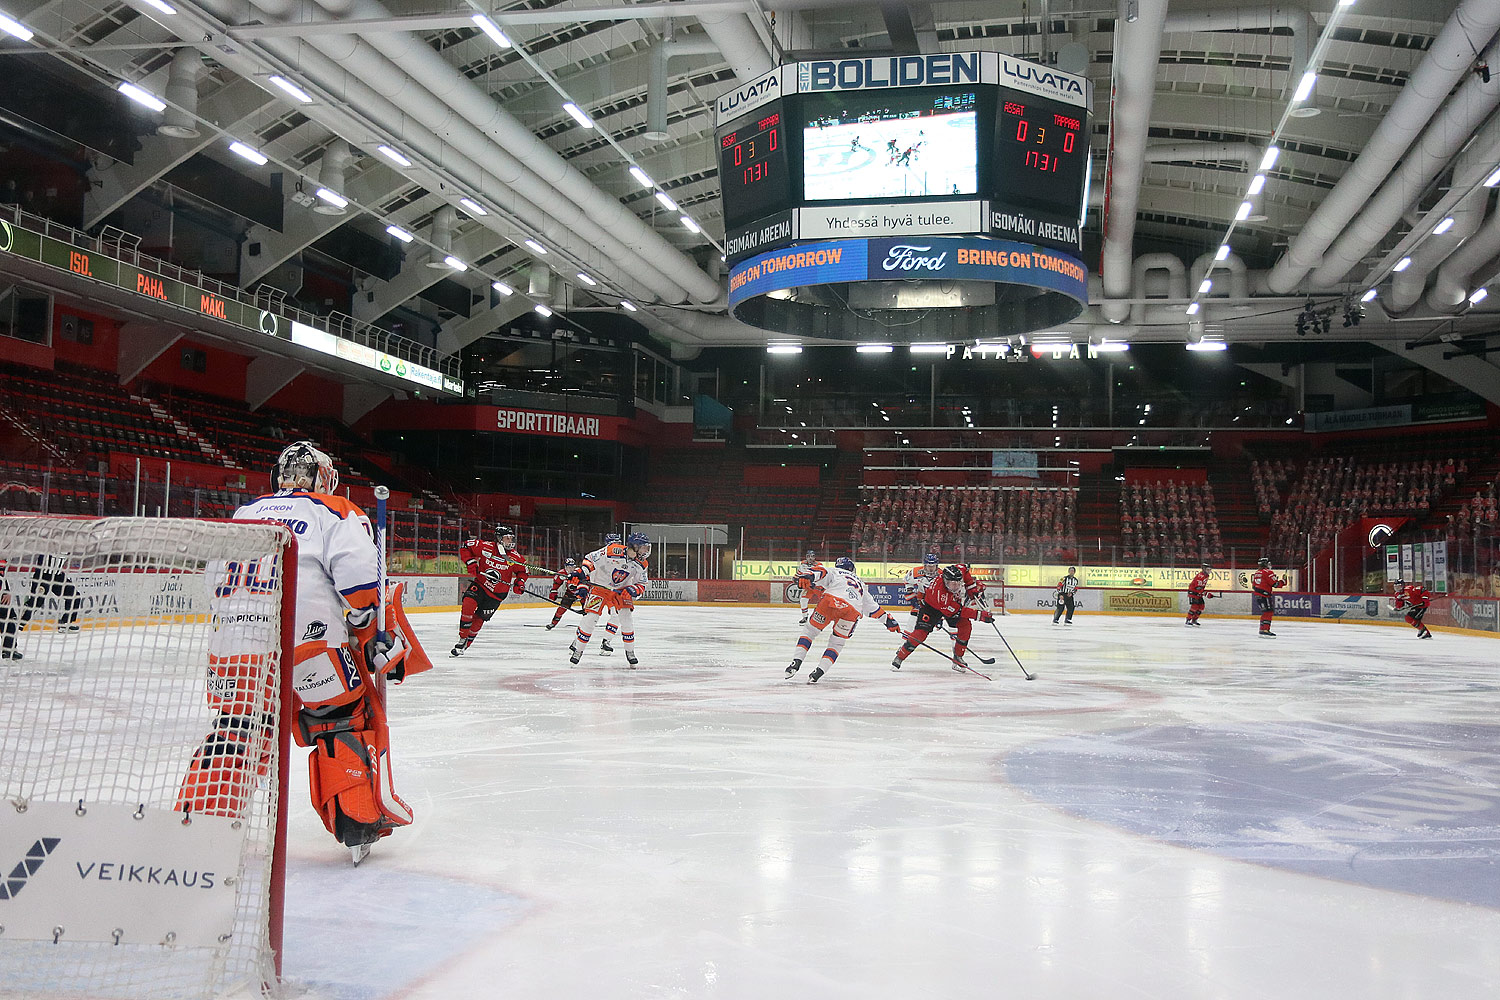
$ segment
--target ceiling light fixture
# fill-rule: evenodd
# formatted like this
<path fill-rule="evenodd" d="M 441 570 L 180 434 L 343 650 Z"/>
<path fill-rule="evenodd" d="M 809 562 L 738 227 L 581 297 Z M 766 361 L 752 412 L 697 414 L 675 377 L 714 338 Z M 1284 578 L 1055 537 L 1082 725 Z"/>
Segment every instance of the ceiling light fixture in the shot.
<path fill-rule="evenodd" d="M 546 305 L 538 303 L 534 307 L 534 311 L 539 315 L 545 318 L 553 316 L 553 311 Z"/>
<path fill-rule="evenodd" d="M 156 112 L 162 112 L 167 108 L 164 101 L 147 91 L 134 84 L 127 82 L 121 82 L 116 89 L 131 100 Z"/>
<path fill-rule="evenodd" d="M 514 289 L 503 281 L 497 281 L 492 282 L 492 289 L 504 297 L 509 297 L 514 294 Z"/>
<path fill-rule="evenodd" d="M 1201 283 L 1198 289 L 1198 295 L 1206 295 L 1212 288 L 1212 280 L 1205 278 Z"/>
<path fill-rule="evenodd" d="M 1200 304 L 1197 302 L 1192 302 L 1187 307 L 1185 311 L 1187 315 L 1196 315 L 1200 309 Z"/>
<path fill-rule="evenodd" d="M 1185 345 L 1187 350 L 1198 352 L 1218 352 L 1227 350 L 1227 344 L 1219 340 L 1213 340 L 1203 339 L 1196 342 L 1190 342 Z"/>
<path fill-rule="evenodd" d="M 1279 156 L 1280 150 L 1279 146 L 1272 144 L 1266 149 L 1259 167 L 1259 172 L 1267 172 L 1273 167 Z"/>
<path fill-rule="evenodd" d="M 637 307 L 631 302 L 627 300 L 620 300 L 620 306 L 627 311 L 634 312 L 638 311 Z"/>
<path fill-rule="evenodd" d="M 1432 231 L 1433 235 L 1440 235 L 1447 232 L 1454 225 L 1455 221 L 1453 217 L 1450 216 L 1445 218 L 1435 226 Z"/>
<path fill-rule="evenodd" d="M 267 157 L 257 150 L 239 141 L 235 140 L 229 144 L 229 150 L 239 156 L 257 165 L 263 166 L 269 162 Z"/>
<path fill-rule="evenodd" d="M 0 12 L 0 30 L 5 32 L 23 41 L 29 41 L 34 37 L 34 33 L 23 24 Z"/>
<path fill-rule="evenodd" d="M 655 195 L 656 199 L 669 211 L 678 211 L 678 204 L 668 195 L 662 191 L 657 191 Z"/>
<path fill-rule="evenodd" d="M 386 232 L 400 241 L 404 243 L 410 243 L 414 241 L 414 236 L 406 230 L 394 225 L 390 225 L 386 227 Z"/>
<path fill-rule="evenodd" d="M 798 354 L 802 353 L 803 349 L 801 345 L 795 344 L 776 344 L 772 345 L 768 345 L 766 349 L 768 354 L 785 355 Z"/>
<path fill-rule="evenodd" d="M 1307 100 L 1313 90 L 1317 77 L 1316 72 L 1309 70 L 1302 77 L 1293 96 L 1293 103 L 1300 103 Z"/>
<path fill-rule="evenodd" d="M 1245 221 L 1249 216 L 1253 207 L 1250 201 L 1243 201 L 1235 216 L 1236 221 Z"/>
<path fill-rule="evenodd" d="M 444 257 L 444 263 L 451 269 L 462 272 L 468 270 L 468 265 L 461 259 L 451 254 Z"/>
<path fill-rule="evenodd" d="M 489 37 L 501 48 L 512 48 L 512 43 L 494 21 L 482 14 L 474 14 L 471 18 L 472 22 Z"/>
<path fill-rule="evenodd" d="M 629 168 L 629 172 L 634 179 L 644 188 L 650 189 L 655 187 L 654 181 L 638 166 L 632 164 Z"/>
<path fill-rule="evenodd" d="M 1412 258 L 1409 256 L 1404 257 L 1393 266 L 1392 270 L 1395 272 L 1401 272 L 1407 269 L 1412 264 Z"/>
<path fill-rule="evenodd" d="M 1266 180 L 1266 175 L 1257 173 L 1252 179 L 1247 192 L 1252 196 L 1257 195 L 1263 190 Z"/>
<path fill-rule="evenodd" d="M 696 234 L 702 231 L 696 222 L 687 215 L 683 215 L 679 217 L 681 224 L 691 232 Z"/>
<path fill-rule="evenodd" d="M 1492 188 L 1500 183 L 1500 169 L 1497 169 L 1491 173 L 1483 183 L 1486 188 Z"/>
<path fill-rule="evenodd" d="M 1376 299 L 1378 295 L 1378 290 L 1373 288 L 1368 290 L 1367 290 L 1361 298 L 1361 303 L 1367 303 Z"/>
<path fill-rule="evenodd" d="M 381 144 L 376 147 L 376 152 L 382 155 L 398 166 L 404 168 L 408 168 L 412 166 L 412 161 L 404 155 L 390 146 Z"/>
<path fill-rule="evenodd" d="M 147 4 L 161 12 L 168 15 L 176 15 L 178 10 L 162 0 L 144 0 Z"/>
<path fill-rule="evenodd" d="M 474 216 L 483 217 L 489 214 L 485 208 L 471 198 L 465 197 L 460 197 L 459 202 L 460 206 Z"/>
<path fill-rule="evenodd" d="M 594 129 L 594 124 L 590 117 L 586 114 L 574 103 L 570 101 L 563 104 L 563 110 L 581 126 L 586 129 Z"/>
<path fill-rule="evenodd" d="M 523 241 L 525 245 L 535 253 L 541 255 L 546 255 L 549 251 L 543 245 L 532 239 L 528 238 Z"/>
<path fill-rule="evenodd" d="M 1215 261 L 1220 262 L 1227 260 L 1228 256 L 1230 255 L 1231 249 L 1228 244 L 1222 244 L 1218 249 L 1215 256 Z"/>
<path fill-rule="evenodd" d="M 327 188 L 320 187 L 315 190 L 315 196 L 333 209 L 341 213 L 348 207 L 349 201 L 341 195 Z M 320 211 L 316 207 L 314 211 Z"/>
<path fill-rule="evenodd" d="M 577 273 L 577 278 L 587 285 L 592 286 L 596 286 L 598 282 L 585 272 L 581 271 Z"/>
<path fill-rule="evenodd" d="M 1488 293 L 1486 288 L 1480 287 L 1467 298 L 1470 305 L 1476 305 L 1487 297 Z"/>
<path fill-rule="evenodd" d="M 278 75 L 272 75 L 268 77 L 268 81 L 282 90 L 300 103 L 309 104 L 313 102 L 313 98 L 299 87 L 290 81 Z"/>
<path fill-rule="evenodd" d="M 857 345 L 855 352 L 865 354 L 888 354 L 893 352 L 894 348 L 891 344 L 879 344 L 870 343 Z"/>
<path fill-rule="evenodd" d="M 948 345 L 944 343 L 917 343 L 909 345 L 909 352 L 913 354 L 946 354 L 949 349 Z"/>

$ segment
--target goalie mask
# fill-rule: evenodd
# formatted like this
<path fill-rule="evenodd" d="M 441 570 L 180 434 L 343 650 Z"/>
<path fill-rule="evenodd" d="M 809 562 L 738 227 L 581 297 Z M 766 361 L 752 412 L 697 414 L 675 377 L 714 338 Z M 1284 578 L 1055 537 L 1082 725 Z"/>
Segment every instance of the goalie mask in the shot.
<path fill-rule="evenodd" d="M 312 441 L 304 440 L 289 444 L 280 454 L 273 470 L 273 478 L 277 488 L 298 488 L 322 494 L 334 494 L 340 480 L 330 457 L 319 449 Z"/>

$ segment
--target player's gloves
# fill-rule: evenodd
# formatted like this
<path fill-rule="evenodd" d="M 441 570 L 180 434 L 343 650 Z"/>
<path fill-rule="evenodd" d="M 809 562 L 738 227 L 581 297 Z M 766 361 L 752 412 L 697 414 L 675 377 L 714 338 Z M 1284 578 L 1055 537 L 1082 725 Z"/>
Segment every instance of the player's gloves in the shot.
<path fill-rule="evenodd" d="M 364 645 L 363 650 L 366 666 L 374 673 L 386 676 L 398 683 L 404 680 L 406 648 L 400 644 L 399 639 L 390 632 L 377 631 Z"/>
<path fill-rule="evenodd" d="M 889 632 L 899 632 L 900 628 L 895 618 L 891 615 L 887 614 L 883 623 Z"/>
<path fill-rule="evenodd" d="M 520 594 L 524 592 L 525 588 L 524 581 L 517 579 L 512 585 L 511 590 L 512 594 Z"/>
<path fill-rule="evenodd" d="M 979 621 L 986 623 L 991 623 L 995 620 L 993 614 L 988 610 L 982 610 L 979 615 Z"/>

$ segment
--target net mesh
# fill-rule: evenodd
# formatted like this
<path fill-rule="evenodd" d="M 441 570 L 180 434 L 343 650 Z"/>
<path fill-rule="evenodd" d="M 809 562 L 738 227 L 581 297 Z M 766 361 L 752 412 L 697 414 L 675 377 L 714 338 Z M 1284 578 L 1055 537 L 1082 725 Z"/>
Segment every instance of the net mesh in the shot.
<path fill-rule="evenodd" d="M 247 832 L 235 875 L 233 933 L 214 947 L 186 947 L 170 941 L 139 941 L 124 927 L 118 942 L 68 940 L 66 912 L 56 941 L 21 940 L 0 930 L 0 992 L 7 996 L 186 997 L 257 994 L 275 982 L 271 906 L 280 788 L 281 583 L 287 558 L 285 529 L 272 525 L 143 518 L 71 519 L 43 517 L 0 517 L 0 634 L 8 655 L 0 661 L 0 818 L 38 803 L 114 804 L 180 814 L 185 807 L 242 821 Z M 255 763 L 209 774 L 216 800 L 187 777 L 218 737 L 235 739 L 238 756 L 210 757 L 213 768 L 232 760 Z M 250 600 L 224 581 L 250 579 L 260 582 Z M 224 648 L 226 612 L 234 615 L 233 648 Z M 231 664 L 234 683 L 226 698 L 225 663 Z"/>

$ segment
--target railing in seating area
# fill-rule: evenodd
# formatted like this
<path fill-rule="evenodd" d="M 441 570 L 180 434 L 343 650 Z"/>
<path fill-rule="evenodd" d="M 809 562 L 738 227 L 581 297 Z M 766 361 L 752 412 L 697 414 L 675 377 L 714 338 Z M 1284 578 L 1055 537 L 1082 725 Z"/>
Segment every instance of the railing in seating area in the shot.
<path fill-rule="evenodd" d="M 160 276 L 184 282 L 209 291 L 217 296 L 270 312 L 283 318 L 325 331 L 337 337 L 435 370 L 454 379 L 463 377 L 459 359 L 339 312 L 322 315 L 313 314 L 209 277 L 201 273 L 140 252 L 128 239 L 111 239 L 90 234 L 25 211 L 14 205 L 0 205 L 0 219 L 6 219 L 19 226 L 88 251 L 121 260 Z"/>

